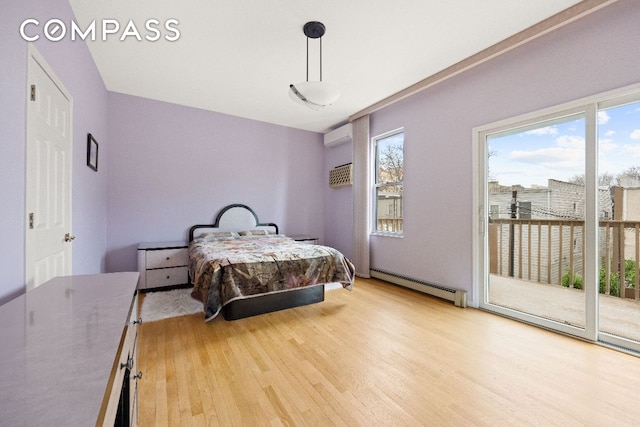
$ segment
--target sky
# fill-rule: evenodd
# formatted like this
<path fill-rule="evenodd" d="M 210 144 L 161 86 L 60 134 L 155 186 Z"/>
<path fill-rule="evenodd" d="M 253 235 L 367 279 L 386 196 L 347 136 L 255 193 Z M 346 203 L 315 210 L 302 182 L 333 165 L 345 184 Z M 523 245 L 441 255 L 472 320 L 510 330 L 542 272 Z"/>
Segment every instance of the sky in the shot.
<path fill-rule="evenodd" d="M 545 122 L 525 128 L 518 132 L 499 134 L 488 138 L 489 166 L 489 180 L 496 180 L 502 185 L 547 186 L 547 179 L 566 181 L 577 175 L 583 176 L 585 172 L 585 121 L 583 116 L 572 116 L 559 121 Z M 629 104 L 598 111 L 598 174 L 606 173 L 615 176 L 632 166 L 640 167 L 640 102 Z"/>

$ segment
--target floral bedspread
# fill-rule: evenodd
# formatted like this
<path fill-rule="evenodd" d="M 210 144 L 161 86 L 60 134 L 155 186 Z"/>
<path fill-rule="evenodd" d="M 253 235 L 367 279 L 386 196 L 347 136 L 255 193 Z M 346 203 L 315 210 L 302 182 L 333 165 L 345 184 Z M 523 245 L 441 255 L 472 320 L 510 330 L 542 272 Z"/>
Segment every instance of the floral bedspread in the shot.
<path fill-rule="evenodd" d="M 191 296 L 203 303 L 206 321 L 215 318 L 224 305 L 234 300 L 271 292 L 282 292 L 297 288 L 335 282 L 341 283 L 345 289 L 352 290 L 354 275 L 354 265 L 337 250 L 327 246 L 303 244 L 283 235 L 269 235 L 265 236 L 247 236 L 216 238 L 198 237 L 189 244 L 189 273 L 194 286 Z"/>

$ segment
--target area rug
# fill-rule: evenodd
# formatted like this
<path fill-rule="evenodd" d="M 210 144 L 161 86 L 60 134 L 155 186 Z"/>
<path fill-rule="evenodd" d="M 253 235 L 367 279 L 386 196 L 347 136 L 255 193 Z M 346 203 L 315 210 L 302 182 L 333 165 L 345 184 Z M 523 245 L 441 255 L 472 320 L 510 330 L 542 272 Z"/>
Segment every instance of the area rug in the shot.
<path fill-rule="evenodd" d="M 338 289 L 342 289 L 343 287 L 344 286 L 340 283 L 335 282 L 331 283 L 325 284 L 325 291 L 335 290 Z"/>
<path fill-rule="evenodd" d="M 192 288 L 183 288 L 174 290 L 150 292 L 144 294 L 141 312 L 141 316 L 144 322 L 148 322 L 197 313 L 203 313 L 203 307 L 202 303 L 194 299 L 190 295 Z"/>

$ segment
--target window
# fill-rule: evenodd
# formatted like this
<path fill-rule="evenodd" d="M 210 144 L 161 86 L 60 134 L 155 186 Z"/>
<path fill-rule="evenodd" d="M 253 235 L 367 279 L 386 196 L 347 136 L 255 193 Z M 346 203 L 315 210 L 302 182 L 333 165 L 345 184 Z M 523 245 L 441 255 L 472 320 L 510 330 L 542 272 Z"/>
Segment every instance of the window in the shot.
<path fill-rule="evenodd" d="M 403 187 L 404 163 L 403 159 L 404 131 L 400 129 L 373 138 L 375 158 L 374 167 L 374 204 L 373 208 L 374 228 L 373 232 L 379 234 L 402 235 L 403 225 Z"/>

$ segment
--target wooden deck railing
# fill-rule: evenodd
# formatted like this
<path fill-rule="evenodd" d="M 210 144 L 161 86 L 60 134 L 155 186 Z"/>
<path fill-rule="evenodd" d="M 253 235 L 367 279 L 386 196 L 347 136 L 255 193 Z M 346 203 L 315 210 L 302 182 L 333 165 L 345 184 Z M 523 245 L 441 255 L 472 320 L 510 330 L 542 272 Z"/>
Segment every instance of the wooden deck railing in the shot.
<path fill-rule="evenodd" d="M 376 230 L 380 231 L 389 232 L 402 232 L 403 218 L 378 218 L 377 221 L 377 226 Z"/>
<path fill-rule="evenodd" d="M 578 288 L 582 288 L 584 273 L 584 222 L 577 220 L 510 219 L 490 219 L 489 227 L 490 273 L 540 282 Z M 627 298 L 640 299 L 640 221 L 613 221 L 600 221 L 598 240 L 600 293 Z"/>

